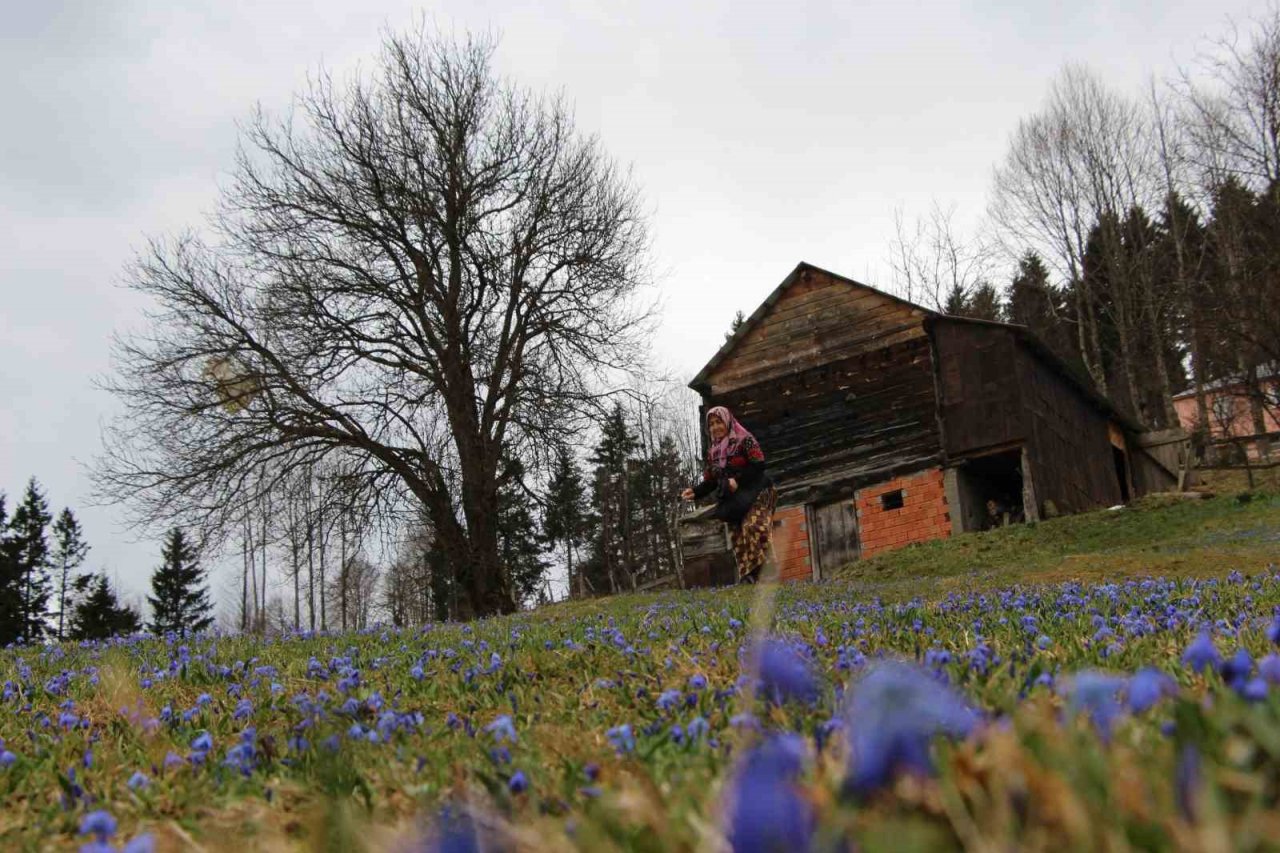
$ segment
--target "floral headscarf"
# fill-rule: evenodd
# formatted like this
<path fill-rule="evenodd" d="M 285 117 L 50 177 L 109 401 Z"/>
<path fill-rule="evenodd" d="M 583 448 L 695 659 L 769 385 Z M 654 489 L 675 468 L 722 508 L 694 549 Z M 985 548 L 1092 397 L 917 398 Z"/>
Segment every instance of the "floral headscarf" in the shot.
<path fill-rule="evenodd" d="M 758 443 L 750 432 L 738 422 L 728 409 L 721 405 L 708 410 L 706 417 L 709 426 L 711 417 L 718 417 L 727 428 L 724 438 L 710 446 L 709 461 L 714 468 L 721 470 L 727 467 L 731 457 L 741 454 L 745 446 L 754 446 L 758 455 Z"/>

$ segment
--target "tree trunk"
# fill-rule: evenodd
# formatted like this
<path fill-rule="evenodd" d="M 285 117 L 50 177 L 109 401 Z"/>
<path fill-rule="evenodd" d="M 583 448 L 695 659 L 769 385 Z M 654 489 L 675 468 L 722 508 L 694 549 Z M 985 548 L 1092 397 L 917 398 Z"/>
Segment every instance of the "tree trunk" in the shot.
<path fill-rule="evenodd" d="M 249 538 L 246 531 L 242 540 L 242 553 L 243 561 L 241 610 L 240 629 L 242 633 L 248 629 L 249 609 Z"/>
<path fill-rule="evenodd" d="M 308 571 L 308 601 L 309 629 L 314 632 L 316 626 L 314 552 L 314 519 L 309 499 L 306 508 L 307 563 Z"/>

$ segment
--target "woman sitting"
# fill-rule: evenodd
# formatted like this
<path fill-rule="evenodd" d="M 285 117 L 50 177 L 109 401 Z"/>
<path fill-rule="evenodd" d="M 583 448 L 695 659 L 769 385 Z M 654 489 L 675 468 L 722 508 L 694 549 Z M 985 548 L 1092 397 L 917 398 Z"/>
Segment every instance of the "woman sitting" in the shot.
<path fill-rule="evenodd" d="M 717 500 L 712 516 L 728 524 L 740 583 L 755 583 L 769 555 L 772 530 L 772 518 L 776 503 L 776 489 L 765 470 L 764 454 L 754 436 L 741 425 L 725 407 L 715 407 L 708 411 L 706 420 L 710 441 L 707 465 L 700 483 L 683 491 L 681 497 L 686 500 L 700 499 L 715 492 Z"/>

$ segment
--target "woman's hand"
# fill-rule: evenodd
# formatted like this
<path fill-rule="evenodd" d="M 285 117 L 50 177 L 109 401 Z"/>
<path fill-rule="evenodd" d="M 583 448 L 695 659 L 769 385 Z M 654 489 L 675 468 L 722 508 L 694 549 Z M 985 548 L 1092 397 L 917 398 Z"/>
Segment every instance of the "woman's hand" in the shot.
<path fill-rule="evenodd" d="M 729 478 L 727 482 L 728 486 L 730 492 L 736 492 L 738 488 L 737 482 L 735 478 Z"/>
<path fill-rule="evenodd" d="M 680 498 L 685 501 L 691 501 L 696 497 L 692 488 L 685 488 L 680 494 Z"/>

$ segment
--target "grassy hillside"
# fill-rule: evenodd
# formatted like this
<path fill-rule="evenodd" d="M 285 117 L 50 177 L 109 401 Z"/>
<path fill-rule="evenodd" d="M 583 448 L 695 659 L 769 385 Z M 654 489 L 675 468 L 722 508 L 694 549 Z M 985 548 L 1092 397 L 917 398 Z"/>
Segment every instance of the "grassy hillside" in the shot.
<path fill-rule="evenodd" d="M 277 637 L 130 638 L 112 643 L 0 649 L 0 850 L 86 849 L 175 850 L 470 850 L 438 845 L 483 836 L 490 850 L 843 850 L 850 841 L 863 851 L 1127 849 L 1273 849 L 1280 830 L 1280 657 L 1272 652 L 1280 633 L 1280 574 L 1267 566 L 1279 554 L 1280 501 L 1223 499 L 1090 515 L 914 548 L 848 568 L 848 579 L 823 584 L 663 593 L 567 604 L 476 624 Z M 1083 586 L 1065 579 L 1129 577 L 1121 582 Z M 1018 578 L 1042 585 L 1000 588 Z"/>
<path fill-rule="evenodd" d="M 1103 510 L 988 532 L 965 534 L 945 540 L 915 545 L 851 564 L 835 574 L 838 578 L 891 597 L 901 595 L 944 595 L 949 592 L 1014 583 L 1053 583 L 1068 579 L 1095 581 L 1116 580 L 1137 576 L 1197 577 L 1262 566 L 1280 559 L 1280 494 L 1228 492 L 1209 499 L 1157 498 L 1120 510 Z"/>

